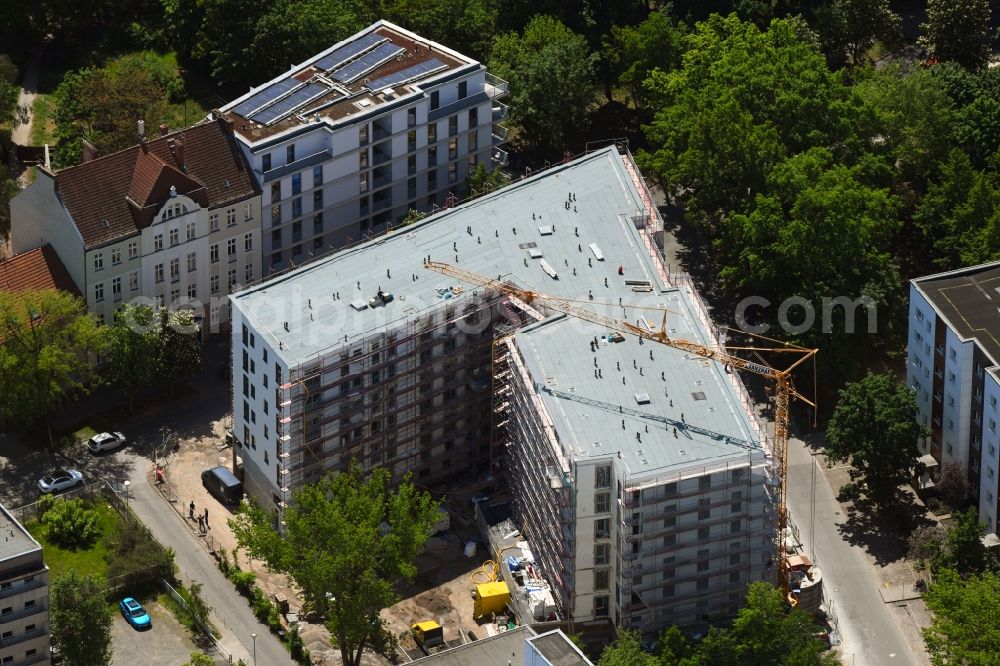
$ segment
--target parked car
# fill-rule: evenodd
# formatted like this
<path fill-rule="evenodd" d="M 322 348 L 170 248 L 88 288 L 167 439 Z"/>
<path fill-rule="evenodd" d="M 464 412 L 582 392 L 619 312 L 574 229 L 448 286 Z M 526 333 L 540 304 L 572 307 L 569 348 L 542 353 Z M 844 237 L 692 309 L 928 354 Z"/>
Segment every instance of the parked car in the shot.
<path fill-rule="evenodd" d="M 47 493 L 58 492 L 82 485 L 84 481 L 82 473 L 76 470 L 70 470 L 58 469 L 42 477 L 38 482 L 38 488 L 43 493 Z"/>
<path fill-rule="evenodd" d="M 126 621 L 136 629 L 146 629 L 151 628 L 151 619 L 140 603 L 131 597 L 126 597 L 120 601 L 119 606 L 122 614 Z"/>
<path fill-rule="evenodd" d="M 234 506 L 239 504 L 243 497 L 243 489 L 242 482 L 227 468 L 223 466 L 219 466 L 203 471 L 201 475 L 203 485 L 218 501 L 227 506 Z"/>
<path fill-rule="evenodd" d="M 92 453 L 96 453 L 114 450 L 126 445 L 126 438 L 124 434 L 120 432 L 105 432 L 95 435 L 89 439 L 87 445 L 89 449 Z"/>

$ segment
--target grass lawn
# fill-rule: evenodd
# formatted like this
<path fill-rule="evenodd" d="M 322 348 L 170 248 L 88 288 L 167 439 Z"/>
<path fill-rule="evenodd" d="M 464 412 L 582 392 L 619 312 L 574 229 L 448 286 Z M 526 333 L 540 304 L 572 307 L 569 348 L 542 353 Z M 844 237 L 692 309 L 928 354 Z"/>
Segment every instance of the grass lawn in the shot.
<path fill-rule="evenodd" d="M 50 570 L 50 579 L 59 578 L 71 569 L 75 569 L 81 573 L 92 573 L 106 578 L 107 564 L 105 560 L 106 549 L 103 544 L 103 537 L 116 528 L 118 513 L 106 503 L 98 503 L 91 507 L 98 512 L 101 529 L 101 535 L 88 550 L 68 550 L 51 543 L 47 538 L 45 526 L 35 519 L 24 526 L 41 544 L 44 550 L 44 559 Z"/>
<path fill-rule="evenodd" d="M 31 145 L 38 146 L 46 144 L 54 145 L 55 121 L 55 100 L 53 95 L 39 94 L 33 104 L 33 111 L 34 115 L 30 138 Z"/>

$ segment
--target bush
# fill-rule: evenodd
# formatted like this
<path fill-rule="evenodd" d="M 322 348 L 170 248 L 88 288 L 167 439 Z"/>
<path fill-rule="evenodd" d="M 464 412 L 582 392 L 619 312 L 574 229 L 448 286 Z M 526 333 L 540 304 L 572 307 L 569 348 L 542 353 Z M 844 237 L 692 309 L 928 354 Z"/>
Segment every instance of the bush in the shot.
<path fill-rule="evenodd" d="M 214 666 L 215 662 L 212 657 L 204 653 L 195 652 L 190 654 L 189 661 L 183 666 Z"/>
<path fill-rule="evenodd" d="M 37 515 L 40 521 L 44 522 L 44 516 L 55 504 L 57 500 L 52 494 L 46 494 L 41 496 L 37 503 L 36 502 Z"/>
<path fill-rule="evenodd" d="M 86 548 L 93 544 L 101 533 L 98 515 L 96 511 L 86 509 L 81 499 L 65 500 L 60 499 L 54 502 L 51 507 L 43 514 L 41 520 L 46 524 L 48 538 L 56 544 L 62 547 L 71 549 Z"/>
<path fill-rule="evenodd" d="M 119 518 L 117 529 L 104 536 L 108 553 L 106 557 L 109 579 L 125 578 L 123 582 L 127 585 L 137 584 L 153 575 L 158 575 L 173 580 L 174 564 L 174 554 L 172 549 L 162 547 L 137 520 L 128 520 Z"/>
<path fill-rule="evenodd" d="M 287 636 L 287 643 L 291 658 L 301 664 L 308 664 L 309 660 L 308 651 L 305 649 L 297 626 L 292 626 Z"/>
<path fill-rule="evenodd" d="M 246 598 L 253 600 L 256 581 L 256 575 L 252 572 L 232 571 L 230 577 L 230 579 L 234 584 L 238 592 Z"/>
<path fill-rule="evenodd" d="M 838 499 L 845 500 L 854 498 L 856 495 L 858 490 L 856 485 L 852 482 L 849 482 L 842 485 L 839 490 Z"/>

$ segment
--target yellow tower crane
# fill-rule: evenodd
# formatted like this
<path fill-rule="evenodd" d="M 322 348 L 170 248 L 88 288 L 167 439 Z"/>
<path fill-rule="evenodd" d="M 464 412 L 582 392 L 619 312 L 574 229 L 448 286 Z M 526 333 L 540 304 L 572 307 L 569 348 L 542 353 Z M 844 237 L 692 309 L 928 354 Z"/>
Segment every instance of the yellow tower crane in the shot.
<path fill-rule="evenodd" d="M 501 294 L 519 299 L 529 305 L 539 306 L 593 323 L 614 331 L 627 333 L 721 363 L 728 368 L 733 368 L 761 376 L 774 382 L 774 423 L 773 454 L 780 480 L 777 507 L 778 534 L 776 542 L 779 584 L 792 606 L 797 604 L 790 592 L 787 559 L 785 549 L 785 533 L 788 522 L 786 499 L 787 491 L 787 449 L 790 400 L 794 398 L 803 402 L 815 409 L 815 403 L 794 390 L 791 372 L 806 361 L 814 358 L 818 350 L 801 347 L 786 343 L 774 348 L 752 347 L 713 347 L 669 336 L 666 327 L 666 309 L 660 330 L 647 330 L 630 322 L 604 315 L 581 305 L 582 301 L 551 296 L 535 291 L 523 289 L 499 279 L 493 279 L 446 263 L 425 261 L 425 268 L 482 288 L 493 290 Z M 783 369 L 773 367 L 764 360 L 760 353 L 794 354 L 795 359 Z M 756 362 L 734 355 L 730 351 L 753 352 L 761 362 Z"/>

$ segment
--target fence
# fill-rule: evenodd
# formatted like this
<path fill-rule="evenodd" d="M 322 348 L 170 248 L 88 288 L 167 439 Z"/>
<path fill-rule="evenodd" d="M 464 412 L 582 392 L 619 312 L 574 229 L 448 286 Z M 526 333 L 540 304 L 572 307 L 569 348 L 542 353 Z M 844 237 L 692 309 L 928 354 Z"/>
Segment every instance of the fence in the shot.
<path fill-rule="evenodd" d="M 211 626 L 192 616 L 192 619 L 204 636 L 211 640 L 214 650 L 225 660 L 230 664 L 237 663 L 232 653 L 222 646 L 213 634 Z M 160 582 L 163 589 L 173 600 L 186 609 L 188 608 L 187 600 L 172 586 L 166 580 L 161 578 Z"/>

